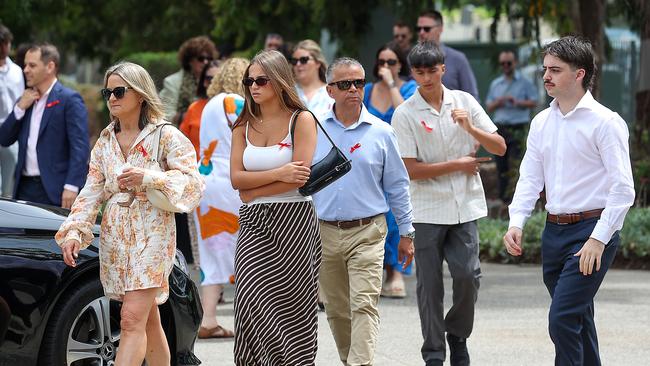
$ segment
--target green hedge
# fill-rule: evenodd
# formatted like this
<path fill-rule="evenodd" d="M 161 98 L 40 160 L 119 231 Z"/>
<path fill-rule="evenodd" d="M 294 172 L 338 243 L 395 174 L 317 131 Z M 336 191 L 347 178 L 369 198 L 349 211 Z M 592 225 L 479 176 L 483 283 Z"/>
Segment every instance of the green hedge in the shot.
<path fill-rule="evenodd" d="M 524 229 L 523 244 L 523 253 L 521 257 L 514 257 L 508 254 L 501 239 L 507 230 L 508 220 L 487 218 L 479 220 L 480 254 L 483 260 L 502 263 L 541 263 L 541 235 L 544 228 L 546 212 L 535 212 L 528 221 Z M 616 261 L 620 265 L 638 268 L 650 268 L 650 208 L 631 208 L 627 215 L 624 226 L 621 232 L 621 242 Z"/>
<path fill-rule="evenodd" d="M 177 52 L 173 52 L 147 52 L 135 53 L 125 57 L 125 60 L 139 64 L 149 72 L 156 84 L 157 90 L 161 89 L 164 78 L 169 75 L 176 72 L 181 68 L 177 58 Z"/>

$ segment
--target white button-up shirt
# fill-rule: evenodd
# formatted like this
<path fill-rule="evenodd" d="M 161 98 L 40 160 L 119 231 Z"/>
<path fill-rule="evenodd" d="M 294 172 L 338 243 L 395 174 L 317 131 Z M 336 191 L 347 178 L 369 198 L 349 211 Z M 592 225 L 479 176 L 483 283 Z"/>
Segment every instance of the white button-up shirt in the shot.
<path fill-rule="evenodd" d="M 4 66 L 0 67 L 0 125 L 11 112 L 15 102 L 24 93 L 24 82 L 22 70 L 8 57 L 6 57 Z"/>
<path fill-rule="evenodd" d="M 450 90 L 443 86 L 443 101 L 439 112 L 425 101 L 418 90 L 395 110 L 391 123 L 396 132 L 400 151 L 402 158 L 414 158 L 423 163 L 438 163 L 451 161 L 469 155 L 474 152 L 477 141 L 451 118 L 451 111 L 458 108 L 468 111 L 473 125 L 488 133 L 496 132 L 497 128 L 477 101 L 471 94 L 458 90 Z M 463 172 L 455 172 L 428 179 L 411 180 L 410 189 L 415 223 L 424 223 L 450 225 L 472 221 L 487 215 L 487 208 L 482 183 L 479 175 L 469 175 Z"/>
<path fill-rule="evenodd" d="M 588 90 L 575 108 L 563 116 L 556 100 L 551 102 L 550 107 L 539 113 L 531 123 L 527 144 L 527 149 L 520 168 L 520 176 L 510 209 L 510 227 L 522 228 L 532 211 L 542 189 L 546 189 L 546 210 L 552 214 L 577 213 L 590 210 L 605 208 L 590 237 L 607 244 L 615 232 L 622 228 L 626 213 L 634 201 L 634 191 L 628 144 L 628 128 L 624 120 L 617 114 L 596 101 Z"/>

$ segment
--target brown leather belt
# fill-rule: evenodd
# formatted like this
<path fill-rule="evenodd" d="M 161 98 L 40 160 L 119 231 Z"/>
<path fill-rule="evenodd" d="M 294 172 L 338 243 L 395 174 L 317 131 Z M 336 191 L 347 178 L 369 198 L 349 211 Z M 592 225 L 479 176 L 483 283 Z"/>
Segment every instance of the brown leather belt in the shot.
<path fill-rule="evenodd" d="M 353 220 L 347 221 L 330 221 L 320 220 L 324 223 L 334 226 L 338 227 L 340 229 L 349 229 L 366 225 L 370 224 L 376 216 L 372 216 L 374 217 L 370 217 Z"/>
<path fill-rule="evenodd" d="M 556 215 L 548 213 L 547 216 L 547 221 L 553 223 L 561 225 L 574 224 L 582 221 L 587 219 L 599 217 L 604 209 L 593 209 L 595 210 L 583 211 L 585 212 L 566 214 L 562 214 Z"/>

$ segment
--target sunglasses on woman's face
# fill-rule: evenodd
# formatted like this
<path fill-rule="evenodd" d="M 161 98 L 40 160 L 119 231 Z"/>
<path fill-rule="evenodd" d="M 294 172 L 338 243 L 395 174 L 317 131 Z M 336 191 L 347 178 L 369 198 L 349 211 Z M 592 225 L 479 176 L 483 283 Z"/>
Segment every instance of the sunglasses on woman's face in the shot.
<path fill-rule="evenodd" d="M 114 95 L 116 99 L 120 99 L 123 98 L 126 92 L 129 88 L 125 86 L 119 86 L 121 87 L 116 87 L 112 89 L 107 88 L 101 89 L 101 93 L 104 99 L 107 101 L 110 99 L 112 93 Z"/>
<path fill-rule="evenodd" d="M 310 57 L 308 56 L 302 56 L 304 57 L 294 58 L 290 58 L 289 61 L 294 66 L 298 64 L 298 63 L 303 64 L 303 65 L 308 63 L 310 59 Z"/>
<path fill-rule="evenodd" d="M 209 62 L 210 62 L 214 59 L 212 57 L 203 55 L 201 56 L 196 57 L 197 60 L 202 63 Z"/>
<path fill-rule="evenodd" d="M 343 91 L 348 90 L 350 89 L 352 85 L 354 85 L 356 89 L 360 89 L 364 87 L 367 80 L 363 79 L 357 79 L 355 80 L 343 80 L 334 82 L 327 84 L 331 86 L 336 85 L 338 89 Z"/>
<path fill-rule="evenodd" d="M 383 66 L 386 64 L 389 66 L 393 66 L 397 64 L 398 60 L 394 59 L 378 59 L 377 63 L 379 66 Z"/>
<path fill-rule="evenodd" d="M 259 86 L 265 86 L 271 80 L 267 77 L 261 77 L 261 76 L 254 79 L 249 77 L 242 80 L 242 82 L 245 86 L 250 87 L 255 83 Z"/>

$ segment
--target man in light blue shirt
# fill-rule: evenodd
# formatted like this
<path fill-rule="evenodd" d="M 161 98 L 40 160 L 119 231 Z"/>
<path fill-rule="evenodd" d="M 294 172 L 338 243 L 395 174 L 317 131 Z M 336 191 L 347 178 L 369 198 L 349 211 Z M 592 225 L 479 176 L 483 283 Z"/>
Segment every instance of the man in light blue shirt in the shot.
<path fill-rule="evenodd" d="M 334 142 L 352 162 L 352 169 L 344 176 L 313 196 L 320 222 L 323 251 L 320 275 L 320 283 L 327 316 L 337 347 L 341 361 L 347 365 L 370 365 L 374 363 L 374 355 L 379 326 L 379 315 L 377 306 L 382 284 L 384 245 L 387 228 L 384 214 L 391 208 L 395 216 L 401 237 L 398 249 L 400 262 L 405 267 L 410 264 L 414 253 L 414 227 L 409 192 L 409 176 L 399 154 L 396 136 L 391 126 L 370 114 L 362 104 L 365 81 L 365 71 L 358 61 L 348 58 L 334 60 L 326 72 L 328 94 L 336 101 L 331 111 L 319 117 L 322 125 Z M 320 130 L 314 161 L 318 161 L 327 155 L 332 147 L 328 140 Z"/>
<path fill-rule="evenodd" d="M 517 64 L 516 53 L 511 50 L 504 50 L 498 55 L 503 74 L 491 82 L 486 100 L 486 108 L 488 112 L 493 114 L 492 118 L 498 128 L 498 132 L 506 141 L 507 150 L 505 156 L 495 156 L 497 166 L 499 187 L 499 198 L 506 203 L 510 203 L 514 186 L 509 188 L 510 180 L 516 176 L 508 172 L 517 170 L 522 157 L 521 144 L 526 135 L 526 128 L 530 120 L 530 116 L 538 101 L 538 94 L 534 84 L 520 74 L 516 69 Z"/>

